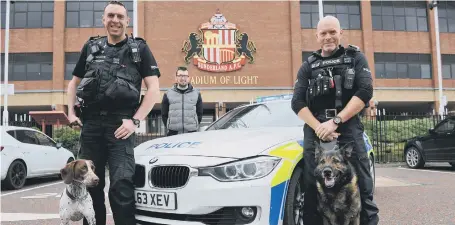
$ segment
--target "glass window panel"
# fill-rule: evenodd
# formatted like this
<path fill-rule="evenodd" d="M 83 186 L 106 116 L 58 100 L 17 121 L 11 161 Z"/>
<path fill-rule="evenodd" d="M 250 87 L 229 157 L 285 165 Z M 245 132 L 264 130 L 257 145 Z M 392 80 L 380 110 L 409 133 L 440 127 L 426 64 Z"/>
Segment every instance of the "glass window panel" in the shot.
<path fill-rule="evenodd" d="M 451 71 L 452 79 L 455 79 L 455 64 L 451 64 Z"/>
<path fill-rule="evenodd" d="M 66 15 L 66 26 L 69 27 L 78 27 L 79 25 L 79 12 L 67 12 Z"/>
<path fill-rule="evenodd" d="M 372 6 L 371 5 L 372 15 L 374 16 L 378 16 L 382 15 L 382 7 L 379 5 L 373 5 L 374 2 L 371 2 Z"/>
<path fill-rule="evenodd" d="M 27 63 L 27 80 L 41 80 L 40 75 L 40 68 L 41 70 L 40 64 L 33 64 L 29 63 L 28 65 Z"/>
<path fill-rule="evenodd" d="M 372 25 L 374 30 L 381 30 L 382 28 L 382 16 L 372 16 Z"/>
<path fill-rule="evenodd" d="M 385 73 L 384 64 L 382 63 L 375 63 L 375 74 L 376 78 L 385 78 Z"/>
<path fill-rule="evenodd" d="M 93 2 L 80 2 L 80 11 L 92 11 L 93 9 Z"/>
<path fill-rule="evenodd" d="M 405 11 L 405 15 L 408 16 L 417 16 L 416 9 L 417 8 L 412 8 L 408 6 L 406 6 Z"/>
<path fill-rule="evenodd" d="M 451 33 L 455 32 L 455 19 L 448 19 L 448 32 L 452 32 Z"/>
<path fill-rule="evenodd" d="M 72 74 L 73 71 L 76 65 L 76 63 L 66 63 L 65 74 L 65 80 L 71 80 L 73 75 Z"/>
<path fill-rule="evenodd" d="M 394 6 L 393 11 L 395 16 L 399 15 L 400 16 L 404 16 L 405 14 L 405 8 L 402 6 Z"/>
<path fill-rule="evenodd" d="M 78 26 L 83 27 L 93 27 L 94 21 L 93 19 L 94 15 L 93 11 L 80 11 L 80 16 L 79 21 L 80 25 Z"/>
<path fill-rule="evenodd" d="M 311 22 L 311 15 L 306 13 L 301 13 L 300 18 L 300 23 L 303 29 L 304 28 L 311 28 L 312 23 Z"/>
<path fill-rule="evenodd" d="M 382 8 L 382 15 L 393 15 L 393 7 L 389 5 L 383 5 Z"/>
<path fill-rule="evenodd" d="M 317 27 L 317 24 L 319 20 L 319 14 L 317 13 L 312 13 L 312 27 L 315 28 Z"/>
<path fill-rule="evenodd" d="M 17 28 L 24 28 L 26 27 L 26 23 L 27 13 L 14 13 L 14 27 Z"/>
<path fill-rule="evenodd" d="M 67 11 L 79 11 L 79 2 L 67 2 L 66 7 L 67 5 Z"/>
<path fill-rule="evenodd" d="M 312 5 L 311 7 L 312 4 L 307 2 L 301 2 L 300 5 L 300 12 L 306 12 L 311 13 L 311 9 Z"/>
<path fill-rule="evenodd" d="M 395 18 L 394 16 L 395 28 L 394 30 L 401 31 L 402 31 L 406 30 L 405 19 L 405 17 L 403 16 L 396 16 Z"/>
<path fill-rule="evenodd" d="M 421 62 L 421 61 L 418 54 L 406 54 L 408 59 L 408 62 Z"/>
<path fill-rule="evenodd" d="M 48 63 L 45 63 L 41 64 L 41 76 L 43 80 L 52 80 L 53 68 L 52 64 Z"/>
<path fill-rule="evenodd" d="M 42 23 L 41 18 L 41 12 L 28 12 L 27 15 L 27 27 L 30 28 L 37 28 L 41 27 Z"/>
<path fill-rule="evenodd" d="M 409 64 L 408 66 L 409 78 L 414 79 L 420 79 L 421 77 L 421 71 L 420 64 Z"/>
<path fill-rule="evenodd" d="M 349 13 L 352 14 L 360 14 L 360 8 L 358 3 L 354 4 L 349 5 Z"/>
<path fill-rule="evenodd" d="M 349 9 L 348 5 L 342 4 L 343 3 L 338 3 L 336 6 L 336 12 L 339 13 L 347 13 L 345 14 L 349 13 Z"/>
<path fill-rule="evenodd" d="M 338 14 L 337 17 L 340 22 L 340 25 L 342 29 L 349 29 L 349 15 L 347 14 Z"/>
<path fill-rule="evenodd" d="M 382 19 L 383 30 L 394 30 L 394 24 L 393 17 L 391 16 L 383 16 Z"/>
<path fill-rule="evenodd" d="M 24 64 L 16 64 L 14 65 L 13 66 L 13 71 L 11 71 L 13 75 L 13 79 L 16 81 L 22 81 L 26 80 L 27 76 L 26 75 L 26 65 Z"/>
<path fill-rule="evenodd" d="M 13 5 L 14 5 L 14 11 L 17 12 L 26 12 L 27 10 L 27 3 L 21 2 L 17 2 L 13 4 L 11 4 L 10 5 L 11 9 L 13 9 Z"/>
<path fill-rule="evenodd" d="M 426 9 L 424 8 L 417 8 L 417 16 L 427 17 L 426 16 Z"/>
<path fill-rule="evenodd" d="M 396 54 L 395 57 L 396 57 L 395 61 L 397 62 L 406 63 L 408 62 L 408 59 L 407 54 Z"/>
<path fill-rule="evenodd" d="M 42 6 L 42 11 L 49 11 L 53 12 L 54 10 L 54 4 L 52 3 L 47 2 L 43 2 L 41 6 Z"/>
<path fill-rule="evenodd" d="M 34 11 L 39 11 L 43 10 L 41 8 L 41 3 L 37 3 L 29 2 L 28 5 L 28 10 L 29 12 Z"/>
<path fill-rule="evenodd" d="M 361 20 L 360 15 L 349 15 L 349 19 L 350 29 L 361 29 Z"/>
<path fill-rule="evenodd" d="M 421 78 L 424 79 L 430 79 L 431 77 L 431 68 L 429 64 L 421 64 Z"/>
<path fill-rule="evenodd" d="M 417 31 L 417 19 L 416 17 L 408 16 L 406 18 L 406 30 L 409 31 Z"/>
<path fill-rule="evenodd" d="M 46 28 L 53 27 L 54 17 L 54 13 L 52 12 L 43 12 L 42 15 L 42 27 Z"/>
<path fill-rule="evenodd" d="M 419 17 L 417 18 L 418 22 L 417 20 L 418 24 L 418 30 L 421 31 L 428 31 L 427 18 L 425 17 Z"/>
<path fill-rule="evenodd" d="M 396 63 L 389 63 L 389 62 L 385 64 L 386 78 L 390 78 L 392 79 L 397 78 L 397 67 Z"/>
<path fill-rule="evenodd" d="M 440 18 L 439 21 L 439 26 L 440 32 L 447 32 L 448 30 L 448 28 L 447 19 L 443 18 L 445 19 Z"/>
<path fill-rule="evenodd" d="M 103 13 L 102 11 L 100 12 L 94 12 L 94 26 L 97 27 L 103 27 L 102 18 Z"/>
<path fill-rule="evenodd" d="M 442 75 L 443 79 L 451 79 L 451 66 L 446 64 L 443 64 L 442 67 Z"/>
<path fill-rule="evenodd" d="M 333 14 L 336 13 L 336 8 L 335 4 L 330 3 L 326 3 L 325 5 L 324 3 L 324 12 L 327 13 Z"/>
<path fill-rule="evenodd" d="M 95 11 L 104 11 L 104 7 L 107 5 L 103 2 L 95 2 L 93 8 Z"/>
<path fill-rule="evenodd" d="M 400 78 L 406 78 L 408 77 L 408 73 L 407 64 L 397 64 L 397 77 Z"/>

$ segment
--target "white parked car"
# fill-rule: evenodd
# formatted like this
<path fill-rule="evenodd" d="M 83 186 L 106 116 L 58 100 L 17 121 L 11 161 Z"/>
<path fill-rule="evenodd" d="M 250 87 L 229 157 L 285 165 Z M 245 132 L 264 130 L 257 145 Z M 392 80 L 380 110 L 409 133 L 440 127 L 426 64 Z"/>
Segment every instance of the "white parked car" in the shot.
<path fill-rule="evenodd" d="M 236 225 L 275 225 L 279 224 L 292 225 L 301 224 L 303 201 L 302 197 L 303 139 L 303 123 L 291 109 L 290 100 L 280 100 L 240 106 L 228 112 L 201 132 L 184 134 L 152 140 L 135 147 L 136 171 L 135 181 L 136 219 L 138 224 L 170 224 L 219 225 L 223 224 Z M 367 136 L 364 136 L 371 161 L 371 171 L 374 176 L 374 154 Z"/>
<path fill-rule="evenodd" d="M 12 126 L 1 126 L 1 181 L 10 189 L 19 189 L 23 187 L 27 178 L 43 177 L 51 175 L 60 175 L 60 169 L 75 158 L 73 153 L 61 146 L 61 143 L 57 143 L 51 138 L 45 134 L 37 130 L 31 128 Z"/>

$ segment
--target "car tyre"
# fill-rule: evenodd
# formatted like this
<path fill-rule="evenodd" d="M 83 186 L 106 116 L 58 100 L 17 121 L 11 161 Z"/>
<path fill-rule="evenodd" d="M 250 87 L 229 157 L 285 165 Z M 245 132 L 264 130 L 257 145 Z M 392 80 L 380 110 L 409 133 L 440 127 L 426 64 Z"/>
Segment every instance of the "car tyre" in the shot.
<path fill-rule="evenodd" d="M 410 146 L 405 152 L 405 159 L 406 163 L 409 168 L 415 169 L 423 167 L 425 163 L 421 154 L 419 150 L 414 146 Z"/>
<path fill-rule="evenodd" d="M 370 154 L 369 156 L 370 168 L 370 172 L 373 184 L 373 186 L 372 191 L 374 195 L 375 189 L 375 177 L 376 179 L 375 172 L 375 166 L 374 159 L 373 155 Z"/>
<path fill-rule="evenodd" d="M 455 169 L 455 162 L 449 162 L 449 163 L 451 166 L 454 171 Z"/>
<path fill-rule="evenodd" d="M 6 178 L 5 179 L 5 186 L 7 189 L 14 190 L 21 189 L 24 185 L 26 181 L 27 173 L 26 165 L 21 161 L 19 160 L 14 160 L 9 167 Z"/>
<path fill-rule="evenodd" d="M 303 193 L 303 169 L 297 166 L 295 169 L 291 178 L 287 193 L 286 194 L 285 212 L 283 224 L 286 225 L 303 225 L 303 208 L 304 204 Z"/>

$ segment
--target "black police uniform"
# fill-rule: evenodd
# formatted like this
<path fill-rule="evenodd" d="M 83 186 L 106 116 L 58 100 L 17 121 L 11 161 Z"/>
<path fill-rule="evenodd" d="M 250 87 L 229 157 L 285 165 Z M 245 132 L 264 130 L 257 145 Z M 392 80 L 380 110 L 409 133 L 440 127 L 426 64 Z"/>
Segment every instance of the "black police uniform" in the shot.
<path fill-rule="evenodd" d="M 116 44 L 109 44 L 106 36 L 89 38 L 82 49 L 80 57 L 73 72 L 75 76 L 83 78 L 76 90 L 76 95 L 82 106 L 81 118 L 83 125 L 81 132 L 81 148 L 79 154 L 79 159 L 89 159 L 93 161 L 96 167 L 95 171 L 100 180 L 99 186 L 88 189 L 93 201 L 97 224 L 106 224 L 106 213 L 104 188 L 105 184 L 105 167 L 108 162 L 110 181 L 109 198 L 115 224 L 130 225 L 135 224 L 135 205 L 133 179 L 135 171 L 134 147 L 135 133 L 126 139 L 116 139 L 114 133 L 122 124 L 122 119 L 131 119 L 139 106 L 141 85 L 142 79 L 147 76 L 160 76 L 160 72 L 152 53 L 143 39 L 125 36 L 124 40 Z M 83 224 L 86 225 L 88 221 L 84 220 Z"/>
<path fill-rule="evenodd" d="M 353 96 L 359 97 L 367 106 L 373 92 L 371 73 L 365 56 L 359 51 L 358 47 L 350 45 L 346 48 L 340 45 L 331 57 L 321 57 L 321 50 L 314 52 L 304 62 L 298 72 L 294 88 L 294 93 L 292 101 L 292 108 L 296 114 L 304 107 L 308 107 L 313 114 L 321 123 L 331 119 L 344 108 Z M 369 159 L 365 150 L 366 146 L 363 137 L 364 128 L 358 115 L 339 125 L 337 131 L 341 134 L 336 141 L 342 146 L 353 141 L 354 145 L 351 161 L 358 174 L 362 205 L 361 220 L 361 225 L 377 225 L 379 220 L 378 213 L 378 208 L 373 199 L 373 184 L 371 175 L 369 171 Z M 304 183 L 305 193 L 304 216 L 305 224 L 317 225 L 322 224 L 321 217 L 317 211 L 316 184 L 314 170 L 316 166 L 314 141 L 320 141 L 312 128 L 307 123 L 304 127 Z"/>

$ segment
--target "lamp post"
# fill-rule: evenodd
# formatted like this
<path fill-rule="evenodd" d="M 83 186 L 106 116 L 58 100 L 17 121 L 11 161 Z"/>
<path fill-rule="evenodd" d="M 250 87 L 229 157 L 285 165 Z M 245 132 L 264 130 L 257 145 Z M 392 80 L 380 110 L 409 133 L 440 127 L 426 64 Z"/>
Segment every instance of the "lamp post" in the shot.
<path fill-rule="evenodd" d="M 4 99 L 3 122 L 2 126 L 8 126 L 9 115 L 8 114 L 8 89 L 7 91 L 8 85 L 8 77 L 9 71 L 8 73 L 9 61 L 9 38 L 10 18 L 10 0 L 6 0 L 6 10 L 5 15 L 6 13 L 5 30 L 5 51 L 4 56 L 5 54 L 4 63 L 4 82 L 2 90 L 4 95 Z"/>
<path fill-rule="evenodd" d="M 443 119 L 443 115 L 444 109 L 443 101 L 442 82 L 441 56 L 440 49 L 440 44 L 439 27 L 438 10 L 437 5 L 438 5 L 437 1 L 433 1 L 429 3 L 429 9 L 434 11 L 434 17 L 436 38 L 436 46 L 437 66 L 438 81 L 439 97 L 439 109 L 438 111 L 441 118 L 442 119 Z"/>
<path fill-rule="evenodd" d="M 319 20 L 322 20 L 324 14 L 323 13 L 323 0 L 318 0 L 318 7 L 319 11 L 318 9 L 319 13 Z"/>

